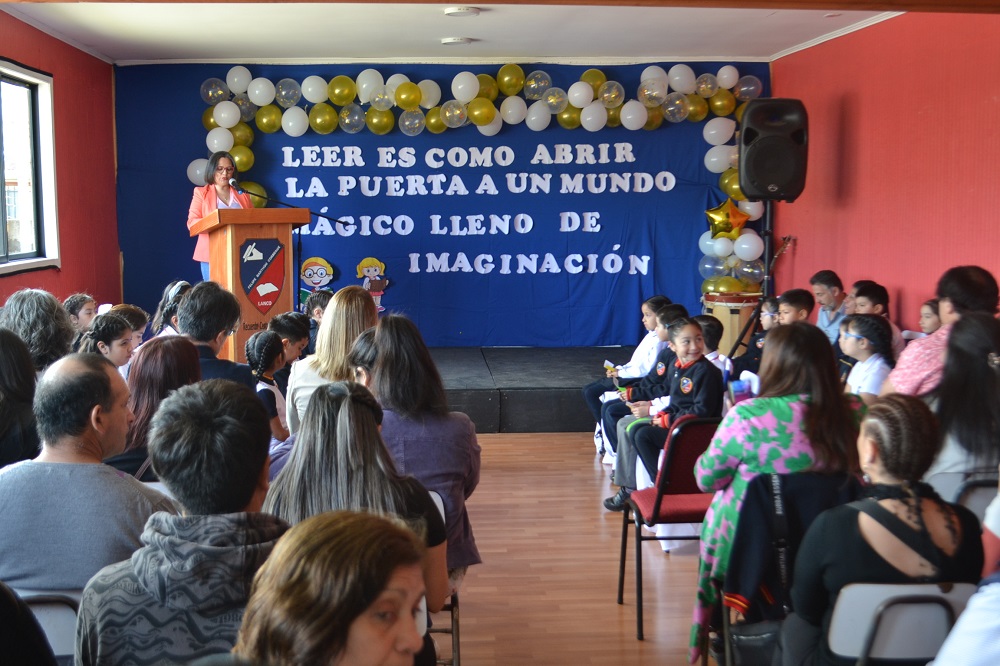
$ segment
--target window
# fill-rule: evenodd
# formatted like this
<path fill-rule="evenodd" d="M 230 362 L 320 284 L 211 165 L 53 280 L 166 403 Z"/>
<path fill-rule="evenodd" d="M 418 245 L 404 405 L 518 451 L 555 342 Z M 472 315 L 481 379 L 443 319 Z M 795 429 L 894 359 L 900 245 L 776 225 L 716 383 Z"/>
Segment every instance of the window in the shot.
<path fill-rule="evenodd" d="M 59 265 L 55 184 L 52 95 L 52 77 L 6 61 L 0 61 L 0 162 L 4 183 L 0 196 L 0 274 Z"/>

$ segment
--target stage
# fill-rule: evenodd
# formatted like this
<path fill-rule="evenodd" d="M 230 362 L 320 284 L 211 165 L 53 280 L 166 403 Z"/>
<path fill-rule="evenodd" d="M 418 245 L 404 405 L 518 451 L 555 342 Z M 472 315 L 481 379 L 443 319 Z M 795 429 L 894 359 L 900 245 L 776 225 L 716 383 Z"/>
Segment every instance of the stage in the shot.
<path fill-rule="evenodd" d="M 593 418 L 584 404 L 581 391 L 584 385 L 604 376 L 603 361 L 607 359 L 619 365 L 630 360 L 634 347 L 587 347 L 565 348 L 499 347 L 441 347 L 430 350 L 442 376 L 451 410 L 464 412 L 473 420 L 479 433 L 581 432 L 594 430 Z"/>

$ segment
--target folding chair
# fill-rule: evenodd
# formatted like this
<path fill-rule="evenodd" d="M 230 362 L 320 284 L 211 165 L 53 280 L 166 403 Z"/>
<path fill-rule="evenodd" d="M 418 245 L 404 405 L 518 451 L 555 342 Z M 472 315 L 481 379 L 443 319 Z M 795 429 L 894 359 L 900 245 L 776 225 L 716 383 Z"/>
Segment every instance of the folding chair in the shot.
<path fill-rule="evenodd" d="M 49 643 L 58 664 L 73 664 L 75 651 L 76 625 L 77 616 L 82 590 L 54 591 L 40 591 L 14 590 L 32 611 Z"/>
<path fill-rule="evenodd" d="M 986 509 L 992 500 L 997 496 L 998 479 L 996 475 L 992 476 L 971 478 L 961 483 L 954 493 L 953 498 L 953 503 L 961 505 L 973 512 L 982 523 L 984 519 Z"/>
<path fill-rule="evenodd" d="M 699 540 L 697 535 L 646 536 L 642 535 L 642 526 L 653 527 L 661 524 L 702 523 L 713 497 L 713 493 L 704 493 L 697 487 L 693 471 L 696 460 L 708 447 L 721 420 L 717 417 L 707 418 L 688 415 L 678 418 L 672 425 L 664 448 L 665 456 L 654 487 L 634 491 L 629 498 L 629 505 L 623 513 L 623 519 L 617 603 L 623 604 L 624 579 L 630 516 L 634 517 L 636 541 L 636 571 L 637 639 L 643 641 L 642 554 L 642 542 L 654 540 Z"/>
<path fill-rule="evenodd" d="M 866 666 L 872 659 L 891 659 L 929 661 L 935 657 L 958 616 L 977 587 L 970 583 L 930 583 L 926 584 L 852 584 L 844 587 L 839 593 L 827 635 L 829 647 L 835 655 L 856 660 L 859 666 Z"/>

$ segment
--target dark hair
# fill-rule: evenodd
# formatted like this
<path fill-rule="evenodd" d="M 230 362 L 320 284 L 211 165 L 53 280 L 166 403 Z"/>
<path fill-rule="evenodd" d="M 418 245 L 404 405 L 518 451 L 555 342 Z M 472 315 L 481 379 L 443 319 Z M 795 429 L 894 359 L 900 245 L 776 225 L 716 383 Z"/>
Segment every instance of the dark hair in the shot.
<path fill-rule="evenodd" d="M 664 295 L 654 295 L 644 301 L 643 304 L 647 306 L 654 314 L 663 307 L 672 303 L 670 299 Z"/>
<path fill-rule="evenodd" d="M 129 304 L 116 304 L 107 313 L 120 316 L 128 322 L 133 331 L 144 331 L 150 319 L 150 315 L 146 312 L 137 306 Z"/>
<path fill-rule="evenodd" d="M 775 314 L 778 310 L 779 304 L 778 298 L 771 296 L 766 296 L 761 299 L 761 309 Z"/>
<path fill-rule="evenodd" d="M 994 472 L 1000 459 L 1000 321 L 985 313 L 969 312 L 956 322 L 948 336 L 946 357 L 940 384 L 929 394 L 936 399 L 936 411 L 943 432 L 950 436 L 974 457 L 976 468 Z"/>
<path fill-rule="evenodd" d="M 444 416 L 448 413 L 446 394 L 439 372 L 417 327 L 412 321 L 401 315 L 387 315 L 376 324 L 375 341 L 377 356 L 372 375 L 372 390 L 382 405 L 406 417 L 417 418 L 427 415 Z"/>
<path fill-rule="evenodd" d="M 132 361 L 127 381 L 131 392 L 127 405 L 136 417 L 127 434 L 125 451 L 146 447 L 151 422 L 161 402 L 174 390 L 201 380 L 201 369 L 198 351 L 191 341 L 181 336 L 165 336 L 151 339 L 140 347 Z"/>
<path fill-rule="evenodd" d="M 377 347 L 375 341 L 375 327 L 372 327 L 362 332 L 356 339 L 347 357 L 347 360 L 351 367 L 355 369 L 355 374 L 357 368 L 362 368 L 370 375 L 375 365 L 377 357 Z"/>
<path fill-rule="evenodd" d="M 277 333 L 280 338 L 288 340 L 293 343 L 308 339 L 310 334 L 309 318 L 306 314 L 295 312 L 288 312 L 279 314 L 272 318 L 268 324 L 268 330 Z"/>
<path fill-rule="evenodd" d="M 231 177 L 239 180 L 239 172 L 236 165 L 236 161 L 229 152 L 223 151 L 219 151 L 212 154 L 209 158 L 204 171 L 204 179 L 206 184 L 214 184 L 214 176 L 220 160 L 224 158 L 229 160 L 232 165 L 234 170 Z"/>
<path fill-rule="evenodd" d="M 210 342 L 223 332 L 234 328 L 241 318 L 241 311 L 239 303 L 234 295 L 214 282 L 206 281 L 198 284 L 186 293 L 178 309 L 178 321 L 182 333 L 189 335 L 198 342 Z"/>
<path fill-rule="evenodd" d="M 815 299 L 812 293 L 804 289 L 791 289 L 781 294 L 778 299 L 779 305 L 784 304 L 796 310 L 806 310 L 808 314 L 811 314 L 815 306 Z"/>
<path fill-rule="evenodd" d="M 829 288 L 836 288 L 843 291 L 843 284 L 839 276 L 834 271 L 826 269 L 828 270 L 820 270 L 811 277 L 809 281 L 810 285 L 820 285 Z"/>
<path fill-rule="evenodd" d="M 170 325 L 172 318 L 176 315 L 179 304 L 184 294 L 193 287 L 186 280 L 177 280 L 169 283 L 163 292 L 162 296 L 152 320 L 152 331 L 154 335 L 162 331 L 165 326 Z"/>
<path fill-rule="evenodd" d="M 36 375 L 27 346 L 17 335 L 6 329 L 0 329 L 0 435 L 4 435 L 14 423 L 14 418 L 19 406 L 32 405 L 36 383 Z"/>
<path fill-rule="evenodd" d="M 46 372 L 38 382 L 33 403 L 33 410 L 40 439 L 50 445 L 62 438 L 79 436 L 87 429 L 93 407 L 99 406 L 108 411 L 112 409 L 114 399 L 110 373 L 116 372 L 115 366 L 101 354 L 79 353 L 66 356 L 58 372 Z"/>
<path fill-rule="evenodd" d="M 890 299 L 888 291 L 885 287 L 875 282 L 868 281 L 863 285 L 858 287 L 855 293 L 855 298 L 866 298 L 874 305 L 882 305 L 884 313 L 888 313 Z"/>
<path fill-rule="evenodd" d="M 854 290 L 857 294 L 857 290 L 869 285 L 878 284 L 874 281 L 869 279 L 863 279 L 856 281 L 851 285 Z"/>
<path fill-rule="evenodd" d="M 79 351 L 83 353 L 102 353 L 97 343 L 103 343 L 109 347 L 112 343 L 135 330 L 127 320 L 120 316 L 109 312 L 95 317 L 86 331 L 82 335 Z"/>
<path fill-rule="evenodd" d="M 314 310 L 318 307 L 324 311 L 335 293 L 328 289 L 320 289 L 310 293 L 305 302 L 306 313 L 310 318 Z"/>
<path fill-rule="evenodd" d="M 243 512 L 254 496 L 268 453 L 270 434 L 269 419 L 263 404 L 252 389 L 244 385 L 222 379 L 210 379 L 180 388 L 163 400 L 152 421 L 148 446 L 154 472 L 189 513 L 199 515 Z"/>
<path fill-rule="evenodd" d="M 761 397 L 777 397 L 801 394 L 809 395 L 805 416 L 805 432 L 814 450 L 816 460 L 825 471 L 853 471 L 857 469 L 857 452 L 855 444 L 857 429 L 839 379 L 833 349 L 828 337 L 814 325 L 799 321 L 773 328 L 768 334 L 760 368 Z"/>
<path fill-rule="evenodd" d="M 682 329 L 688 326 L 695 326 L 701 332 L 701 326 L 695 319 L 688 317 L 682 317 L 673 320 L 667 328 L 668 336 L 669 340 L 673 341 L 680 333 Z"/>
<path fill-rule="evenodd" d="M 688 311 L 684 305 L 677 303 L 671 303 L 656 310 L 656 316 L 658 323 L 665 327 L 669 327 L 672 322 L 677 319 L 688 317 Z"/>
<path fill-rule="evenodd" d="M 847 315 L 840 324 L 846 332 L 854 328 L 857 335 L 861 335 L 871 343 L 874 352 L 880 354 L 889 367 L 893 367 L 895 363 L 892 341 L 892 330 L 889 321 L 881 315 L 867 314 Z"/>
<path fill-rule="evenodd" d="M 36 371 L 44 370 L 56 360 L 70 353 L 75 331 L 68 312 L 52 294 L 40 289 L 22 289 L 10 295 L 0 313 L 0 327 L 9 329 L 25 342 L 29 350 Z"/>
<path fill-rule="evenodd" d="M 82 308 L 89 302 L 94 302 L 96 305 L 96 299 L 88 293 L 75 293 L 66 298 L 63 302 L 63 307 L 70 315 L 77 316 Z"/>
<path fill-rule="evenodd" d="M 970 312 L 983 312 L 996 315 L 999 297 L 997 281 L 990 272 L 978 266 L 971 265 L 954 267 L 946 271 L 941 277 L 937 285 L 936 295 L 940 299 L 948 299 L 958 314 L 963 315 Z"/>
<path fill-rule="evenodd" d="M 724 325 L 719 319 L 711 315 L 702 314 L 693 317 L 693 320 L 698 323 L 701 329 L 706 350 L 709 352 L 717 351 L 724 331 Z"/>
<path fill-rule="evenodd" d="M 248 364 L 255 378 L 261 379 L 268 370 L 273 366 L 276 359 L 284 356 L 284 348 L 281 336 L 276 332 L 268 330 L 255 332 L 247 341 L 245 345 L 245 353 Z"/>
<path fill-rule="evenodd" d="M 934 315 L 939 317 L 939 298 L 932 298 L 922 303 L 921 307 L 925 306 L 931 309 Z"/>
<path fill-rule="evenodd" d="M 879 398 L 870 405 L 862 422 L 862 433 L 876 442 L 883 467 L 888 474 L 906 484 L 913 484 L 921 480 L 939 453 L 942 442 L 937 420 L 925 402 L 917 397 L 895 393 Z"/>

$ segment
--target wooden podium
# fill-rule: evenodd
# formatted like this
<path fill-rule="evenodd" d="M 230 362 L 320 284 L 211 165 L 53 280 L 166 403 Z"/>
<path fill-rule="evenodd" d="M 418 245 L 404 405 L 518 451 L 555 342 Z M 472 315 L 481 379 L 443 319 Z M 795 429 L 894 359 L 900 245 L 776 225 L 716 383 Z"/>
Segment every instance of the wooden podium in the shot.
<path fill-rule="evenodd" d="M 218 357 L 245 363 L 245 343 L 254 332 L 265 330 L 272 316 L 293 310 L 297 279 L 292 252 L 292 229 L 309 223 L 311 214 L 308 209 L 253 208 L 249 209 L 219 209 L 198 221 L 190 229 L 191 237 L 204 232 L 209 234 L 210 278 L 234 294 L 240 303 L 242 315 L 234 336 L 229 336 Z"/>

